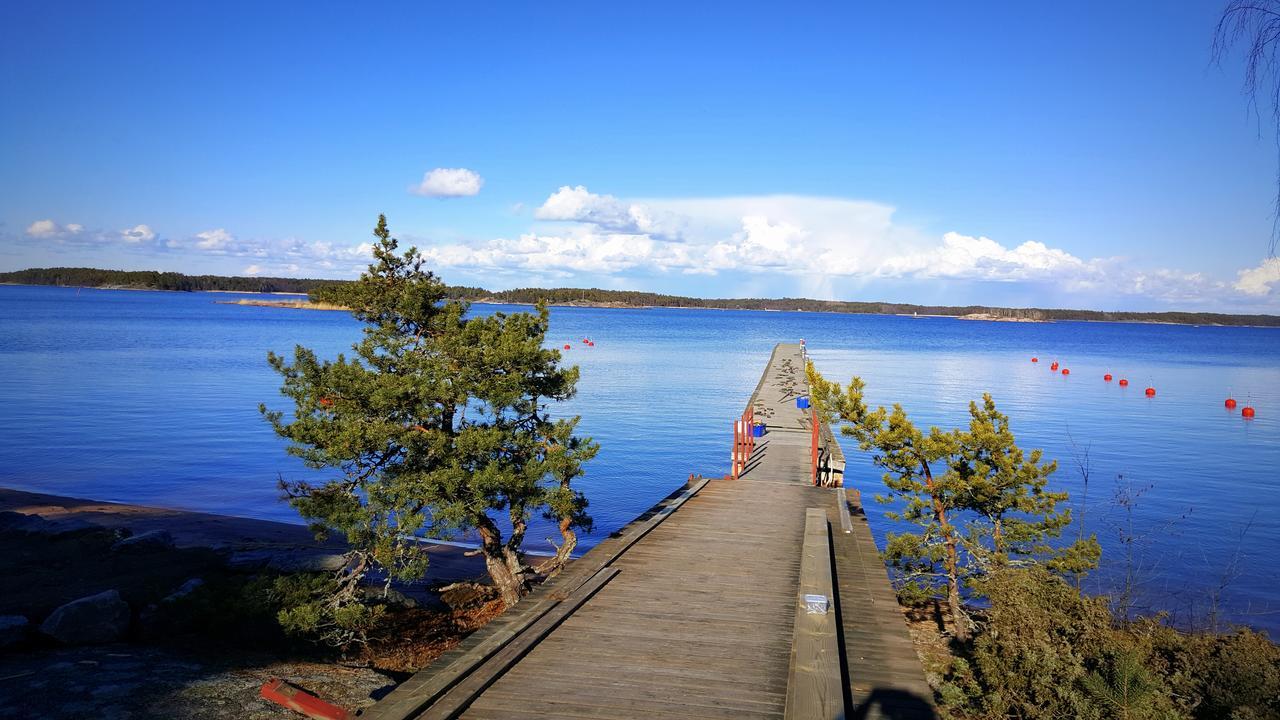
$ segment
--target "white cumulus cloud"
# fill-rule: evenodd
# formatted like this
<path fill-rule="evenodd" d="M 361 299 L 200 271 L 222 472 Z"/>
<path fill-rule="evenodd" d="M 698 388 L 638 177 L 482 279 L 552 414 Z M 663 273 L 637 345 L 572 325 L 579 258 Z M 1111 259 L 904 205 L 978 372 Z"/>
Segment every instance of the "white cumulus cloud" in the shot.
<path fill-rule="evenodd" d="M 423 253 L 435 266 L 567 278 L 583 273 L 616 277 L 658 273 L 709 275 L 794 277 L 798 292 L 817 297 L 845 296 L 860 283 L 880 280 L 1020 283 L 1087 297 L 1136 297 L 1187 304 L 1246 302 L 1246 294 L 1264 295 L 1280 281 L 1280 260 L 1243 272 L 1235 286 L 1197 273 L 1165 268 L 1135 268 L 1122 258 L 1082 257 L 1034 239 L 1010 246 L 989 237 L 950 232 L 936 238 L 895 219 L 895 208 L 882 203 L 841 198 L 780 195 L 714 198 L 628 199 L 592 192 L 582 185 L 558 187 L 533 213 L 536 220 L 556 225 L 533 228 L 517 237 L 437 244 L 427 243 Z"/>
<path fill-rule="evenodd" d="M 83 229 L 82 225 L 74 223 L 61 225 L 50 219 L 33 221 L 25 230 L 27 236 L 38 238 L 56 238 L 79 234 Z"/>
<path fill-rule="evenodd" d="M 1100 274 L 1099 261 L 1086 262 L 1060 249 L 1050 248 L 1041 242 L 1029 241 L 1010 249 L 988 238 L 968 236 L 953 232 L 944 234 L 942 244 L 922 251 L 894 256 L 881 263 L 875 272 L 881 276 L 896 277 L 909 276 L 921 278 L 961 278 L 985 280 L 1012 281 L 1053 278 L 1069 278 L 1083 280 Z"/>
<path fill-rule="evenodd" d="M 665 236 L 673 239 L 679 236 L 678 220 L 669 214 L 656 212 L 651 208 L 641 203 L 625 203 L 610 195 L 593 194 L 585 187 L 580 185 L 575 187 L 563 186 L 550 196 L 534 213 L 534 217 L 541 220 L 587 223 L 608 231 L 632 234 L 647 234 Z"/>
<path fill-rule="evenodd" d="M 1259 266 L 1245 269 L 1239 271 L 1234 286 L 1236 290 L 1251 296 L 1266 296 L 1274 289 L 1273 285 L 1280 284 L 1280 257 L 1271 257 L 1264 260 Z"/>
<path fill-rule="evenodd" d="M 120 236 L 123 241 L 135 244 L 149 242 L 156 238 L 156 234 L 147 224 L 138 224 L 132 228 L 120 231 Z"/>
<path fill-rule="evenodd" d="M 232 249 L 235 238 L 224 228 L 217 228 L 196 233 L 195 247 L 200 250 L 215 252 L 224 252 Z"/>
<path fill-rule="evenodd" d="M 449 198 L 474 196 L 479 193 L 484 182 L 483 178 L 475 171 L 464 168 L 435 168 L 425 173 L 422 181 L 417 185 L 409 187 L 411 193 L 428 197 Z"/>

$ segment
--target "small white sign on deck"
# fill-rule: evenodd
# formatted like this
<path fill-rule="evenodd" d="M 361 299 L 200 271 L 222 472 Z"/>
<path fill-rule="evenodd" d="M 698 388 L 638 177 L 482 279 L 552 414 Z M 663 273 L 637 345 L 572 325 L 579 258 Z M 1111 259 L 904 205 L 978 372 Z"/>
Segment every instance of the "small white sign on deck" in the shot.
<path fill-rule="evenodd" d="M 823 615 L 827 614 L 829 606 L 829 600 L 825 595 L 817 594 L 804 594 L 804 603 L 808 614 L 818 614 Z"/>

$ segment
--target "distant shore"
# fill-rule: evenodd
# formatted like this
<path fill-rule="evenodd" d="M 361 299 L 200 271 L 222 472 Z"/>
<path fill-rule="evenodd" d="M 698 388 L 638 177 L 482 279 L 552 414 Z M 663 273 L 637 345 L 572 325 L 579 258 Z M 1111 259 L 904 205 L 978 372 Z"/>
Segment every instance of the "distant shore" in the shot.
<path fill-rule="evenodd" d="M 329 311 L 346 311 L 350 310 L 344 306 L 329 303 L 317 302 L 309 300 L 259 300 L 242 298 L 238 300 L 223 300 L 215 301 L 216 304 L 282 308 L 293 309 Z"/>
<path fill-rule="evenodd" d="M 1280 327 L 1280 315 L 1177 311 L 1119 311 L 971 305 L 927 305 L 898 302 L 821 300 L 799 297 L 769 298 L 701 298 L 640 291 L 609 290 L 597 288 L 522 288 L 495 291 L 479 287 L 443 286 L 446 297 L 473 303 L 527 306 L 540 302 L 552 307 L 573 307 L 615 309 L 664 309 L 736 310 L 944 318 L 996 322 L 1096 322 L 1228 327 Z M 147 271 L 121 271 L 90 268 L 36 268 L 0 274 L 0 284 L 11 284 L 108 289 L 182 291 L 282 295 L 298 298 L 283 302 L 248 300 L 232 304 L 316 310 L 342 310 L 338 305 L 310 302 L 319 290 L 351 282 L 339 280 L 201 275 Z"/>
<path fill-rule="evenodd" d="M 1111 320 L 1080 319 L 1076 320 L 1060 320 L 1004 316 L 988 313 L 973 313 L 964 315 L 889 313 L 846 313 L 828 310 L 793 310 L 792 312 L 811 312 L 817 314 L 884 315 L 888 316 L 1012 323 L 1033 323 L 1080 322 L 1110 324 L 1127 324 L 1169 325 L 1195 327 L 1242 327 L 1276 329 L 1276 326 L 1215 323 L 1209 322 L 1192 323 L 1163 320 L 1143 320 L 1139 319 Z M 575 301 L 559 303 L 547 303 L 548 307 L 649 310 L 663 309 L 714 311 L 788 312 L 776 309 L 651 305 L 636 305 L 614 302 Z M 309 301 L 239 299 L 234 301 L 215 301 L 216 304 L 322 311 L 350 311 L 346 307 L 335 304 Z M 516 302 L 493 299 L 467 299 L 471 304 L 488 305 L 531 306 L 535 303 Z M 293 293 L 275 293 L 290 296 Z"/>

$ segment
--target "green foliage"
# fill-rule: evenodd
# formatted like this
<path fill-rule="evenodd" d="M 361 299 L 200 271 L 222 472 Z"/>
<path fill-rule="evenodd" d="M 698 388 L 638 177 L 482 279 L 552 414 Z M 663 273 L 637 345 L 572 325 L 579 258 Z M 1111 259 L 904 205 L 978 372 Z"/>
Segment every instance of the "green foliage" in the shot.
<path fill-rule="evenodd" d="M 864 399 L 864 382 L 854 376 L 845 388 L 822 377 L 811 363 L 807 366 L 810 394 L 818 415 L 826 422 L 843 421 L 841 432 L 856 439 L 875 464 L 886 470 L 882 481 L 889 492 L 876 498 L 899 509 L 885 513 L 889 518 L 916 525 L 917 531 L 887 533 L 884 553 L 904 602 L 915 603 L 932 598 L 945 598 L 955 621 L 957 636 L 964 637 L 967 629 L 959 589 L 966 584 L 975 595 L 982 595 L 981 577 L 1002 566 L 1043 563 L 1057 572 L 1078 574 L 1095 567 L 1101 550 L 1093 536 L 1061 549 L 1052 543 L 1071 522 L 1070 511 L 1057 509 L 1068 494 L 1048 491 L 1047 483 L 1057 463 L 1042 463 L 1039 449 L 1026 453 L 1017 445 L 1007 417 L 998 411 L 990 395 L 984 395 L 982 404 L 970 403 L 970 426 L 946 432 L 934 426 L 926 433 L 915 426 L 900 405 L 870 409 Z"/>
<path fill-rule="evenodd" d="M 345 648 L 353 644 L 366 642 L 369 633 L 383 617 L 384 609 L 381 605 L 370 606 L 344 594 L 339 581 L 329 574 L 298 574 L 275 578 L 271 598 L 280 609 L 276 617 L 285 633 L 339 648 Z"/>
<path fill-rule="evenodd" d="M 1280 648 L 1263 633 L 1240 629 L 1228 634 L 1198 633 L 1188 634 L 1162 628 L 1155 635 L 1154 652 L 1160 657 L 1171 685 L 1187 698 L 1184 702 L 1196 719 L 1229 718 L 1236 720 L 1280 720 Z"/>
<path fill-rule="evenodd" d="M 1100 669 L 1091 672 L 1083 678 L 1081 684 L 1095 705 L 1103 714 L 1123 720 L 1138 720 L 1173 716 L 1169 701 L 1162 702 L 1160 696 L 1162 687 L 1153 674 L 1146 669 L 1135 652 L 1130 649 L 1123 649 L 1107 658 Z"/>
<path fill-rule="evenodd" d="M 969 426 L 950 431 L 917 429 L 900 406 L 870 409 L 864 400 L 864 383 L 855 376 L 845 388 L 823 378 L 810 363 L 807 369 L 812 404 L 823 422 L 843 421 L 842 433 L 855 438 L 885 472 L 886 495 L 877 499 L 897 503 L 890 517 L 913 524 L 916 531 L 888 534 L 884 557 L 894 569 L 901 599 L 908 603 L 945 598 L 957 623 L 957 642 L 950 643 L 951 665 L 936 689 L 941 708 L 951 717 L 998 720 L 1003 718 L 1117 720 L 1195 718 L 1280 719 L 1280 650 L 1263 635 L 1245 631 L 1225 636 L 1182 633 L 1162 625 L 1159 618 L 1118 623 L 1105 599 L 1087 597 L 1064 579 L 1096 567 L 1101 552 L 1095 537 L 1082 538 L 1067 546 L 1054 542 L 1071 522 L 1071 512 L 1059 508 L 1068 494 L 1050 491 L 1048 483 L 1057 465 L 1018 447 L 1008 421 L 989 395 L 969 407 Z M 962 583 L 989 606 L 977 609 L 972 638 L 965 638 L 957 588 Z"/>
<path fill-rule="evenodd" d="M 990 718 L 1021 717 L 1028 718 L 1141 718 L 1175 716 L 1167 689 L 1144 666 L 1136 643 L 1125 644 L 1125 636 L 1114 631 L 1105 601 L 1083 597 L 1075 588 L 1042 567 L 999 569 L 981 581 L 992 602 L 972 647 L 970 662 L 956 665 L 948 682 L 952 689 L 946 694 L 952 707 L 964 716 Z"/>
<path fill-rule="evenodd" d="M 353 597 L 355 584 L 375 565 L 391 579 L 412 580 L 424 575 L 427 558 L 416 536 L 446 537 L 463 530 L 477 530 L 490 575 L 508 603 L 516 602 L 532 578 L 519 551 L 532 513 L 541 511 L 562 519 L 562 534 L 590 526 L 585 498 L 569 484 L 598 449 L 592 441 L 574 436 L 578 418 L 551 420 L 546 403 L 572 397 L 578 377 L 577 368 L 559 367 L 560 353 L 543 347 L 550 317 L 544 306 L 534 312 L 466 317 L 467 305 L 447 298 L 448 291 L 413 247 L 402 254 L 380 216 L 371 265 L 358 281 L 321 291 L 327 301 L 344 304 L 366 326 L 352 356 L 321 361 L 309 348 L 297 347 L 292 362 L 271 353 L 268 361 L 284 378 L 282 393 L 294 401 L 293 418 L 260 407 L 276 432 L 290 441 L 289 451 L 311 467 L 338 473 L 323 484 L 296 482 L 282 486 L 294 506 L 318 533 L 339 532 L 353 549 L 335 592 L 335 611 Z M 310 609 L 289 621 L 302 628 L 316 618 Z M 505 538 L 492 514 L 503 514 L 513 531 Z"/>
<path fill-rule="evenodd" d="M 981 580 L 989 603 L 971 645 L 954 647 L 950 671 L 938 688 L 939 701 L 950 716 L 962 718 L 1084 718 L 1133 720 L 1176 718 L 1257 720 L 1280 718 L 1280 649 L 1263 635 L 1243 629 L 1228 635 L 1180 632 L 1153 618 L 1132 622 L 1116 622 L 1104 599 L 1086 597 L 1065 580 L 1041 566 L 999 568 Z"/>
<path fill-rule="evenodd" d="M 1068 493 L 1047 491 L 1048 478 L 1057 470 L 1057 462 L 1041 463 L 1042 451 L 1036 450 L 1026 453 L 1018 447 L 1006 416 L 998 411 L 990 394 L 984 394 L 982 405 L 970 402 L 970 428 L 955 432 L 957 454 L 950 460 L 964 491 L 958 507 L 977 516 L 977 521 L 969 523 L 965 547 L 977 562 L 989 567 L 1030 561 L 1045 562 L 1051 569 L 1064 574 L 1080 574 L 1097 566 L 1101 548 L 1093 536 L 1063 548 L 1054 547 L 1047 540 L 1058 538 L 1071 522 L 1070 509 L 1059 510 L 1058 505 L 1070 499 Z"/>
<path fill-rule="evenodd" d="M 176 291 L 229 291 L 251 293 L 304 293 L 332 281 L 269 277 L 233 277 L 209 275 L 195 276 L 172 272 L 104 270 L 91 268 L 60 268 L 37 268 L 0 274 L 0 283 L 86 287 L 131 288 Z"/>

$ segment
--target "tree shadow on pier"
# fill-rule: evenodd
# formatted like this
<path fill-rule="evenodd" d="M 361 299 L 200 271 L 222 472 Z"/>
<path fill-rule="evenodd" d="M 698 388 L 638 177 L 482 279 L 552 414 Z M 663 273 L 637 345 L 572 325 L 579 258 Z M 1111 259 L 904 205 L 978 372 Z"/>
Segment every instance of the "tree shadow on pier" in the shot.
<path fill-rule="evenodd" d="M 849 715 L 850 720 L 937 720 L 937 714 L 932 704 L 915 693 L 893 688 L 875 688 L 861 703 L 854 705 L 852 711 Z"/>

